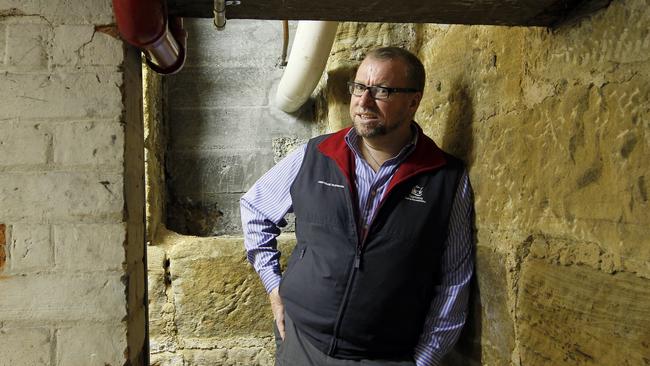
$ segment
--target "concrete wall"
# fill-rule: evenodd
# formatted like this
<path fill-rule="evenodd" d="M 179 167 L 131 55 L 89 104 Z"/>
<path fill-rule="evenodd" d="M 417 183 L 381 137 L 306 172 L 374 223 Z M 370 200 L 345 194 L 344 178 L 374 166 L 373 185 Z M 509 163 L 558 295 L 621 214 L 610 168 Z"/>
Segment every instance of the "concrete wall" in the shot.
<path fill-rule="evenodd" d="M 182 72 L 164 79 L 167 140 L 166 156 L 167 196 L 167 227 L 180 233 L 198 235 L 240 234 L 239 198 L 278 158 L 278 149 L 297 140 L 305 141 L 312 135 L 311 110 L 309 104 L 293 115 L 285 114 L 270 105 L 283 70 L 277 65 L 282 49 L 282 27 L 280 21 L 230 21 L 224 31 L 218 32 L 210 19 L 195 19 L 185 21 L 190 35 L 187 62 Z"/>
<path fill-rule="evenodd" d="M 0 1 L 0 194 L 0 366 L 30 365 L 69 366 L 143 364 L 145 337 L 143 232 L 142 135 L 141 128 L 139 63 L 135 55 L 126 53 L 122 42 L 109 35 L 113 21 L 110 1 Z"/>

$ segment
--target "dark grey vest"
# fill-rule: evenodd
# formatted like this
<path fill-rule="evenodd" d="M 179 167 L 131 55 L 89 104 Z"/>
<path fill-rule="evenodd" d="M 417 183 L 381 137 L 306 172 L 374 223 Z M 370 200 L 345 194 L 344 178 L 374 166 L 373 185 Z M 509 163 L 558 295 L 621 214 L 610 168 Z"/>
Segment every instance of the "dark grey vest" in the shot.
<path fill-rule="evenodd" d="M 356 194 L 347 177 L 354 177 L 354 166 L 343 167 L 320 150 L 318 145 L 327 139 L 335 139 L 336 150 L 328 154 L 351 154 L 340 134 L 316 137 L 309 142 L 301 168 L 291 188 L 293 207 L 296 217 L 297 246 L 291 256 L 280 286 L 280 292 L 287 312 L 301 332 L 321 351 L 334 357 L 347 359 L 398 358 L 412 356 L 439 278 L 441 252 L 446 236 L 451 207 L 463 166 L 459 160 L 438 150 L 446 164 L 406 178 L 392 187 L 383 200 L 365 238 L 357 231 Z M 422 134 L 419 140 L 429 139 Z M 425 156 L 421 152 L 412 156 Z M 411 166 L 419 162 L 410 161 Z"/>

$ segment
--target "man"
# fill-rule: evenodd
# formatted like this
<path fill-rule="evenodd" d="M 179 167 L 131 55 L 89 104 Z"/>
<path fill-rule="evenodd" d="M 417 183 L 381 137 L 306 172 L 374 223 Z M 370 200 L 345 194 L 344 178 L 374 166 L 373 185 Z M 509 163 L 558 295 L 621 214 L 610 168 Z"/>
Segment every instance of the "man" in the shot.
<path fill-rule="evenodd" d="M 354 126 L 333 134 L 317 137 L 290 154 L 262 177 L 241 199 L 242 217 L 248 258 L 259 274 L 268 292 L 279 337 L 276 365 L 302 366 L 307 365 L 436 365 L 457 339 L 465 320 L 469 283 L 473 272 L 472 229 L 473 208 L 471 189 L 464 166 L 459 160 L 441 151 L 413 120 L 421 99 L 425 80 L 424 68 L 416 56 L 399 48 L 387 47 L 370 52 L 359 67 L 354 81 L 348 84 L 351 95 L 350 112 Z M 282 218 L 291 210 L 295 213 L 297 243 L 284 274 L 280 272 L 275 238 L 286 221 Z"/>

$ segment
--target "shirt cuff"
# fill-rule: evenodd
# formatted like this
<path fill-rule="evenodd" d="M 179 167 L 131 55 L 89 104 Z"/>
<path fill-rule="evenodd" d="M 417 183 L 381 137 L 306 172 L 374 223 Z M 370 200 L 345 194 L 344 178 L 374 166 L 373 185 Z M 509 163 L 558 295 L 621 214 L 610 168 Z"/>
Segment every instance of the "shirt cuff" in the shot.
<path fill-rule="evenodd" d="M 281 275 L 279 274 L 279 270 L 270 269 L 259 272 L 259 274 L 262 282 L 268 294 L 275 288 L 279 286 L 281 279 Z"/>

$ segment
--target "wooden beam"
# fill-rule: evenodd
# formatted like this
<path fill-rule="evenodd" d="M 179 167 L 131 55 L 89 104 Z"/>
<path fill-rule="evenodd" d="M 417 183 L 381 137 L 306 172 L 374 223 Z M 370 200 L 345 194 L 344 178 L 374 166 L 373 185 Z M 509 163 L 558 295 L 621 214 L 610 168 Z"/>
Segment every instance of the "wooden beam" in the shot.
<path fill-rule="evenodd" d="M 226 5 L 226 18 L 232 19 L 321 20 L 372 22 L 409 23 L 474 24 L 520 26 L 551 26 L 568 17 L 577 9 L 593 11 L 607 6 L 611 0 L 428 0 L 368 0 L 354 4 L 348 0 L 240 0 L 238 5 Z M 166 0 L 171 15 L 186 17 L 213 18 L 214 0 Z"/>

